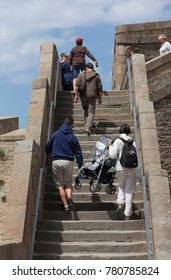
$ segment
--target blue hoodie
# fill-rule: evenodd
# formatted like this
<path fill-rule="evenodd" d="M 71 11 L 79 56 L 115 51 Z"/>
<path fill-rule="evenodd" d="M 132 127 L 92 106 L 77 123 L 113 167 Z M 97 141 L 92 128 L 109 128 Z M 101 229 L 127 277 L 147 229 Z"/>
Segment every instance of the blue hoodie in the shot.
<path fill-rule="evenodd" d="M 63 160 L 74 161 L 74 157 L 76 157 L 77 164 L 79 168 L 81 168 L 83 164 L 83 158 L 81 148 L 79 142 L 77 138 L 74 134 L 72 129 L 71 126 L 64 124 L 58 130 L 53 133 L 45 148 L 46 153 L 50 153 L 52 152 L 51 156 L 52 160 Z"/>

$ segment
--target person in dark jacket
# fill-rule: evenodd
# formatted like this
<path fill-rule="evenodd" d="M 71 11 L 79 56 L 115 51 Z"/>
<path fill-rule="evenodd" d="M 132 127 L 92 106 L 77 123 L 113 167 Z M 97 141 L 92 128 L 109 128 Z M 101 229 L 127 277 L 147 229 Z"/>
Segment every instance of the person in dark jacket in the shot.
<path fill-rule="evenodd" d="M 90 136 L 92 132 L 93 122 L 95 114 L 96 104 L 97 99 L 98 101 L 99 106 L 102 102 L 102 82 L 99 74 L 94 70 L 94 65 L 90 62 L 86 64 L 86 71 L 82 71 L 78 76 L 76 80 L 76 86 L 75 101 L 77 102 L 79 98 L 79 95 L 81 100 L 83 111 L 84 109 L 84 118 L 86 123 L 85 128 L 87 135 Z M 83 80 L 85 80 L 86 88 L 85 86 L 85 91 L 81 94 L 79 94 L 79 90 L 79 86 L 83 83 Z"/>
<path fill-rule="evenodd" d="M 74 134 L 72 129 L 73 123 L 73 117 L 66 117 L 62 126 L 58 130 L 53 133 L 45 148 L 47 154 L 51 153 L 52 165 L 53 175 L 54 181 L 58 188 L 61 199 L 63 203 L 65 212 L 69 212 L 70 210 L 74 210 L 74 205 L 72 197 L 73 187 L 72 188 L 73 173 L 74 159 L 76 158 L 77 163 L 79 170 L 83 164 L 83 157 L 81 149 L 79 142 L 77 138 Z"/>
<path fill-rule="evenodd" d="M 82 71 L 86 69 L 86 65 L 85 56 L 86 55 L 92 60 L 95 62 L 96 67 L 98 67 L 98 62 L 96 59 L 84 45 L 83 47 L 83 38 L 77 38 L 76 41 L 76 46 L 72 48 L 70 52 L 70 56 L 73 73 L 73 90 L 75 94 L 75 85 L 76 79 L 80 71 Z"/>
<path fill-rule="evenodd" d="M 63 54 L 62 60 L 61 62 L 62 78 L 62 84 L 63 90 L 70 91 L 74 90 L 73 89 L 73 72 L 71 70 L 70 58 L 69 54 Z"/>

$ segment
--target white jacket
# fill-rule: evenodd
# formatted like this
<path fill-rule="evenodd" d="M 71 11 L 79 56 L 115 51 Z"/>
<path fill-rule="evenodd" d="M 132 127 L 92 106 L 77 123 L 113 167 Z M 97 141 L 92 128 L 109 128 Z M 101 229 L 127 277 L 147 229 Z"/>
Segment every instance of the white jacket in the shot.
<path fill-rule="evenodd" d="M 124 144 L 122 140 L 118 138 L 114 141 L 114 142 L 112 146 L 109 146 L 109 155 L 112 159 L 116 159 L 116 167 L 115 165 L 116 171 L 127 169 L 127 168 L 122 167 L 121 163 L 120 165 L 120 160 L 119 160 L 121 157 L 122 151 Z M 120 134 L 120 137 L 127 141 L 130 139 L 132 139 L 131 137 L 124 133 Z M 135 142 L 133 144 L 135 147 Z M 119 154 L 119 158 L 118 156 Z"/>
<path fill-rule="evenodd" d="M 161 46 L 161 47 L 159 51 L 160 51 L 160 55 L 161 55 L 171 52 L 171 44 L 167 41 L 162 45 Z"/>

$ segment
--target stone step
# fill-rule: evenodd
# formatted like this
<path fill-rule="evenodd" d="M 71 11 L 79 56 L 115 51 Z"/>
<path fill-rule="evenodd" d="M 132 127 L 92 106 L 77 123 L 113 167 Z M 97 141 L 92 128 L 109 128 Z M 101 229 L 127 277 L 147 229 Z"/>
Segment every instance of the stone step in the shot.
<path fill-rule="evenodd" d="M 102 202 L 100 201 L 93 201 L 89 202 L 81 201 L 75 201 L 76 208 L 76 212 L 81 211 L 115 211 L 117 208 L 118 207 L 116 201 L 113 202 L 109 201 Z M 63 211 L 63 204 L 62 202 L 54 201 L 44 201 L 43 205 L 44 209 L 44 210 L 51 211 Z M 139 201 L 134 201 L 133 206 L 134 207 L 132 207 L 134 211 L 141 209 L 143 209 L 143 201 L 141 200 Z"/>
<path fill-rule="evenodd" d="M 128 97 L 129 93 L 128 90 L 109 90 L 107 91 L 103 91 L 103 95 L 106 96 L 125 96 L 127 95 Z M 57 96 L 69 96 L 71 95 L 71 91 L 58 91 L 57 94 Z"/>
<path fill-rule="evenodd" d="M 93 128 L 94 133 L 96 133 L 96 130 L 100 128 L 101 129 L 114 128 L 118 130 L 119 131 L 120 126 L 124 123 L 126 122 L 131 128 L 133 125 L 133 120 L 131 119 L 126 120 L 128 121 L 118 120 L 116 121 L 111 117 L 112 120 L 101 119 L 101 120 L 97 118 L 96 114 L 94 120 L 97 124 L 97 127 L 95 128 Z M 82 121 L 78 121 L 74 124 L 75 128 L 73 129 L 77 129 L 81 127 L 85 134 L 85 123 L 82 119 Z M 58 129 L 63 123 L 63 119 L 55 119 L 54 124 L 56 129 Z"/>
<path fill-rule="evenodd" d="M 96 106 L 96 114 L 105 114 L 107 111 L 107 113 L 112 115 L 113 114 L 119 115 L 120 114 L 131 114 L 130 111 L 130 107 L 124 107 L 116 108 L 115 106 L 106 108 L 106 106 L 100 105 L 101 106 Z M 83 114 L 83 110 L 82 107 L 79 107 L 79 108 L 75 106 L 76 107 L 65 108 L 65 106 L 62 106 L 57 109 L 56 115 L 58 118 L 58 114 L 62 114 L 73 115 L 73 116 L 75 120 L 75 116 L 78 115 Z"/>
<path fill-rule="evenodd" d="M 113 112 L 112 116 L 110 112 L 101 113 L 103 112 L 96 112 L 95 116 L 95 120 L 99 120 L 97 121 L 100 122 L 104 120 L 106 121 L 107 120 L 112 121 L 113 119 L 116 123 L 120 121 L 126 122 L 127 121 L 131 121 L 132 119 L 132 118 L 131 114 L 127 113 L 123 114 L 125 113 L 119 114 L 115 114 L 115 112 Z M 80 121 L 84 122 L 84 117 L 83 113 L 78 114 L 74 115 L 74 121 L 77 122 L 77 121 L 82 122 Z M 56 118 L 58 122 L 59 118 L 60 119 L 64 120 L 68 115 L 68 111 L 67 113 L 61 112 L 63 113 L 58 113 Z"/>
<path fill-rule="evenodd" d="M 100 105 L 97 104 L 97 107 L 102 108 L 126 108 L 124 107 L 128 108 L 130 105 L 128 98 L 126 97 L 118 99 L 117 97 L 113 98 L 109 98 L 111 99 L 104 98 L 106 99 L 102 101 L 104 102 Z M 78 103 L 73 103 L 71 102 L 73 101 L 68 98 L 62 99 L 64 98 L 58 98 L 56 106 L 56 108 L 57 112 L 59 108 L 77 108 L 81 109 L 82 107 L 80 100 Z"/>
<path fill-rule="evenodd" d="M 144 241 L 145 239 L 145 230 L 121 230 L 123 231 L 115 230 L 95 230 L 87 231 L 83 230 L 77 231 L 78 230 L 67 231 L 67 230 L 60 232 L 62 231 L 42 230 L 42 229 L 36 231 L 36 240 L 39 242 L 70 242 L 72 239 L 72 242 L 100 242 L 109 241 L 114 242 L 112 241 L 119 242 L 127 242 Z"/>
<path fill-rule="evenodd" d="M 87 134 L 85 132 L 85 126 L 79 127 L 81 126 L 74 126 L 73 130 L 76 135 L 81 135 L 85 138 L 84 139 L 91 141 L 92 138 L 93 140 L 93 137 L 97 137 L 97 140 L 100 136 L 104 136 L 103 135 L 111 137 L 111 134 L 113 139 L 114 137 L 114 139 L 119 136 L 119 128 L 121 127 L 99 127 L 98 124 L 96 128 L 95 126 L 93 129 L 93 134 L 91 136 L 87 136 Z M 130 136 L 134 137 L 134 130 L 132 126 L 131 129 L 131 130 L 133 134 Z M 59 129 L 59 124 L 58 127 Z"/>
<path fill-rule="evenodd" d="M 73 196 L 72 194 L 73 199 L 75 202 L 79 201 L 90 202 L 94 201 L 107 202 L 116 201 L 118 193 L 119 192 L 115 192 L 115 194 L 111 195 L 109 195 L 104 192 L 93 193 L 89 192 L 76 192 L 78 193 L 73 192 Z M 54 193 L 46 192 L 44 196 L 44 200 L 47 201 L 60 201 L 60 197 L 58 193 L 56 192 Z M 134 196 L 134 201 L 141 200 L 143 200 L 143 196 L 141 191 L 137 191 Z"/>
<path fill-rule="evenodd" d="M 143 230 L 145 229 L 144 220 L 130 220 L 126 222 L 122 220 L 123 221 L 110 220 L 104 221 L 98 220 L 100 221 L 91 220 L 85 221 L 77 220 L 67 221 L 63 220 L 59 221 L 39 220 L 38 222 L 37 229 L 40 230 L 52 230 L 65 231 L 65 230 L 69 231 L 73 231 L 74 230 L 79 232 L 80 231 L 84 229 L 85 231 L 98 230 L 127 230 L 125 231 L 134 230 Z"/>
<path fill-rule="evenodd" d="M 146 251 L 146 243 L 145 241 L 123 242 L 117 242 L 113 241 L 107 242 L 102 242 L 65 242 L 61 243 L 57 242 L 35 242 L 35 252 L 38 253 L 48 253 L 52 254 L 53 253 L 57 254 L 68 253 L 83 253 L 81 254 L 90 253 L 114 253 L 112 252 L 119 253 L 133 253 L 131 252 L 145 253 Z"/>
<path fill-rule="evenodd" d="M 34 254 L 34 258 L 32 259 L 39 260 L 147 260 L 147 254 L 146 252 L 138 253 L 137 252 L 123 253 L 75 253 L 75 251 L 72 255 L 72 253 L 63 253 L 59 254 L 51 253 L 53 254 L 47 253 L 44 254 L 40 253 L 41 254 L 36 253 Z"/>
<path fill-rule="evenodd" d="M 112 95 L 106 96 L 108 95 L 104 95 L 102 96 L 102 100 L 105 104 L 105 102 L 112 102 L 114 105 L 115 101 L 116 103 L 127 102 L 129 101 L 129 96 L 127 95 L 122 95 L 118 96 L 116 95 Z M 72 96 L 70 95 L 58 95 L 56 99 L 57 103 L 59 102 L 61 103 L 65 103 L 66 101 L 66 103 L 70 102 L 71 104 L 72 100 Z M 77 104 L 77 103 L 73 103 L 75 107 L 75 104 Z M 80 103 L 80 100 L 77 102 Z"/>
<path fill-rule="evenodd" d="M 50 211 L 44 210 L 43 213 L 43 219 L 48 220 L 71 220 L 69 221 L 76 220 L 97 220 L 95 221 L 104 220 L 124 220 L 124 215 L 122 212 L 118 211 L 111 210 L 105 211 L 76 211 L 67 213 L 67 214 L 62 211 Z M 136 220 L 143 219 L 143 210 L 134 211 L 131 217 L 132 220 Z"/>
<path fill-rule="evenodd" d="M 81 185 L 82 185 L 80 190 L 75 189 L 75 186 L 73 189 L 73 196 L 76 193 L 90 193 L 93 197 L 93 195 L 104 194 L 106 195 L 106 193 L 104 189 L 105 184 L 104 187 L 103 185 L 101 191 L 96 194 L 91 193 L 89 191 L 89 185 L 90 179 L 83 179 L 85 180 L 81 180 Z M 51 181 L 53 182 L 48 182 L 48 180 L 46 180 L 45 188 L 45 192 L 51 192 L 56 193 L 57 191 L 56 186 L 52 178 L 52 175 L 51 177 Z M 136 187 L 136 192 L 140 192 L 142 191 L 142 187 L 138 181 Z M 116 192 L 118 189 L 118 182 L 116 181 L 114 181 L 114 185 L 116 186 Z M 74 185 L 74 180 L 73 182 L 73 187 Z M 113 195 L 112 196 L 113 198 Z"/>

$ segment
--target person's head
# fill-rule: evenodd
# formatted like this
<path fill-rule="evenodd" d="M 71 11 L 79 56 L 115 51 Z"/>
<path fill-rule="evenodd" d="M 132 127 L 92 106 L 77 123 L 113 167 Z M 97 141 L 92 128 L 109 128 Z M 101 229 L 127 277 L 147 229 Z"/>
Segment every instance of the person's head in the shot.
<path fill-rule="evenodd" d="M 132 51 L 131 46 L 126 46 L 125 49 L 126 56 L 127 54 L 128 56 L 132 54 Z"/>
<path fill-rule="evenodd" d="M 63 57 L 63 61 L 66 62 L 70 62 L 70 55 L 65 53 Z"/>
<path fill-rule="evenodd" d="M 74 121 L 72 116 L 69 116 L 64 119 L 64 124 L 66 125 L 73 126 Z"/>
<path fill-rule="evenodd" d="M 129 125 L 128 124 L 125 124 L 121 125 L 119 132 L 120 134 L 125 133 L 127 135 L 131 134 L 131 130 Z"/>
<path fill-rule="evenodd" d="M 79 38 L 81 37 L 77 38 L 76 39 L 76 44 L 78 45 L 82 45 L 83 43 L 83 38 Z"/>
<path fill-rule="evenodd" d="M 63 61 L 64 61 L 65 53 L 64 52 L 60 54 L 60 60 Z"/>
<path fill-rule="evenodd" d="M 86 69 L 89 70 L 93 70 L 94 69 L 94 65 L 90 62 L 89 61 L 86 65 Z"/>
<path fill-rule="evenodd" d="M 165 43 L 167 41 L 167 37 L 163 34 L 159 35 L 158 39 L 161 44 Z"/>

